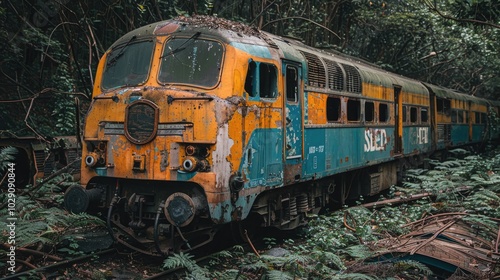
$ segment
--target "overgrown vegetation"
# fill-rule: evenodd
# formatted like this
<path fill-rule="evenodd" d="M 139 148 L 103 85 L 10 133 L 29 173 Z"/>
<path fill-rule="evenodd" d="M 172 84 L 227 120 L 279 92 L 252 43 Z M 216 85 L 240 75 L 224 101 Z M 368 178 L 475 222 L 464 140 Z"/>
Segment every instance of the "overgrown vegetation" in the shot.
<path fill-rule="evenodd" d="M 244 253 L 239 246 L 214 256 L 208 265 L 198 266 L 190 254 L 173 255 L 165 260 L 164 269 L 180 266 L 188 268 L 184 279 L 381 279 L 420 279 L 432 276 L 434 272 L 424 264 L 413 260 L 400 260 L 392 262 L 366 262 L 377 253 L 371 245 L 384 238 L 398 236 L 408 233 L 409 228 L 404 225 L 420 219 L 425 216 L 449 212 L 463 212 L 468 214 L 464 221 L 497 229 L 500 216 L 500 149 L 488 154 L 476 155 L 462 149 L 457 149 L 450 152 L 449 157 L 445 161 L 430 160 L 430 168 L 409 170 L 405 182 L 400 186 L 394 186 L 380 201 L 399 195 L 403 197 L 425 192 L 435 194 L 410 204 L 388 205 L 382 208 L 368 209 L 361 206 L 347 208 L 312 218 L 303 232 L 304 241 L 299 244 L 292 240 L 285 240 L 280 246 L 281 250 L 279 254 L 257 256 L 253 253 Z M 476 279 L 474 275 L 458 274 L 449 278 L 458 279 Z M 266 243 L 274 246 L 272 238 L 266 237 Z"/>
<path fill-rule="evenodd" d="M 47 182 L 38 182 L 38 185 L 16 186 L 14 198 L 8 196 L 9 192 L 3 189 L 0 195 L 0 217 L 15 217 L 15 237 L 11 238 L 8 225 L 12 220 L 4 219 L 0 220 L 0 229 L 1 227 L 0 243 L 5 245 L 0 247 L 0 271 L 3 271 L 2 275 L 7 275 L 12 273 L 6 273 L 6 264 L 7 252 L 12 245 L 16 247 L 16 257 L 19 262 L 17 269 L 26 269 L 26 265 L 44 262 L 46 254 L 62 256 L 80 254 L 82 253 L 75 240 L 68 239 L 69 235 L 91 229 L 99 228 L 104 226 L 103 221 L 97 217 L 83 213 L 79 214 L 68 213 L 62 206 L 64 191 L 68 186 L 75 183 L 72 176 L 68 174 L 62 174 Z M 3 149 L 0 153 L 0 158 L 6 158 L 4 155 L 8 149 Z"/>

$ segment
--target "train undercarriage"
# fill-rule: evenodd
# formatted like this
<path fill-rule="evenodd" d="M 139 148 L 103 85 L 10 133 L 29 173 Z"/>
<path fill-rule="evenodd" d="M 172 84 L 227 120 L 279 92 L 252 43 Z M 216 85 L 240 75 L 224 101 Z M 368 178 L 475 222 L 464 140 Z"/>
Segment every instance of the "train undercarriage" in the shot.
<path fill-rule="evenodd" d="M 99 209 L 115 241 L 136 251 L 155 256 L 164 256 L 176 252 L 190 251 L 210 243 L 218 231 L 225 225 L 214 223 L 209 214 L 208 207 L 201 188 L 195 184 L 171 185 L 166 188 L 165 182 L 102 178 L 90 182 L 86 190 L 79 186 L 68 188 L 65 199 L 67 208 L 74 212 L 81 212 Z M 247 217 L 239 221 L 233 221 L 229 227 L 236 239 L 246 241 L 249 233 L 256 228 L 273 227 L 282 230 L 290 230 L 306 224 L 308 216 L 317 214 L 324 208 L 335 209 L 360 196 L 372 196 L 396 184 L 398 162 L 394 161 L 375 166 L 346 172 L 341 174 L 303 182 L 278 188 L 266 190 L 258 195 Z"/>

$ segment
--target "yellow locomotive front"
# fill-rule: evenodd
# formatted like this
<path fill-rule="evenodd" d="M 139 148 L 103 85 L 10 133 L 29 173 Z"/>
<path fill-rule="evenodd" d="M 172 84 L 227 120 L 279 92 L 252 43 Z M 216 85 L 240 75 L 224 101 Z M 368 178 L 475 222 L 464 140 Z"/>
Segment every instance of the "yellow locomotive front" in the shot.
<path fill-rule="evenodd" d="M 75 186 L 68 189 L 65 198 L 66 209 L 75 212 L 102 211 L 115 238 L 119 242 L 149 254 L 165 254 L 173 250 L 191 249 L 209 242 L 215 233 L 214 226 L 241 218 L 241 211 L 230 210 L 231 190 L 242 188 L 243 182 L 237 171 L 245 135 L 241 130 L 242 116 L 238 111 L 243 100 L 244 77 L 249 57 L 229 44 L 228 36 L 242 36 L 226 30 L 223 37 L 218 30 L 209 26 L 201 27 L 176 20 L 172 20 L 149 25 L 130 32 L 117 41 L 101 59 L 96 76 L 92 103 L 86 118 L 83 138 L 81 182 L 83 186 Z"/>

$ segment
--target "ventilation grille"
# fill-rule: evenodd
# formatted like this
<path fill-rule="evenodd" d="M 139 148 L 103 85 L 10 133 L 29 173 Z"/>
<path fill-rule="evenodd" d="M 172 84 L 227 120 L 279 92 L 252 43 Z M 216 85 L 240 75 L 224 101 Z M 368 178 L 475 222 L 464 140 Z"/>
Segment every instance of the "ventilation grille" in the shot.
<path fill-rule="evenodd" d="M 39 172 L 45 171 L 45 154 L 44 150 L 34 150 L 35 161 L 36 163 L 36 168 L 37 168 Z"/>
<path fill-rule="evenodd" d="M 356 93 L 360 94 L 362 91 L 362 83 L 361 76 L 357 68 L 351 65 L 339 63 L 326 59 L 322 59 L 314 54 L 301 51 L 307 62 L 308 74 L 307 72 L 308 81 L 308 85 L 314 87 L 323 88 L 327 87 L 332 90 L 341 91 L 346 91 L 352 93 Z"/>
<path fill-rule="evenodd" d="M 438 142 L 449 142 L 451 139 L 451 125 L 442 124 L 438 124 L 437 126 L 438 138 Z"/>
<path fill-rule="evenodd" d="M 343 76 L 343 72 L 340 66 L 336 62 L 328 60 L 324 60 L 326 64 L 328 72 L 328 87 L 333 90 L 343 91 L 344 87 Z"/>
<path fill-rule="evenodd" d="M 324 88 L 326 83 L 325 78 L 326 75 L 324 66 L 320 59 L 316 55 L 304 52 L 301 52 L 305 57 L 307 61 L 308 71 L 308 84 L 311 86 L 317 87 Z"/>
<path fill-rule="evenodd" d="M 344 69 L 346 73 L 346 89 L 348 92 L 357 93 L 361 93 L 362 91 L 362 87 L 360 74 L 356 68 L 350 65 L 342 64 L 342 66 Z"/>

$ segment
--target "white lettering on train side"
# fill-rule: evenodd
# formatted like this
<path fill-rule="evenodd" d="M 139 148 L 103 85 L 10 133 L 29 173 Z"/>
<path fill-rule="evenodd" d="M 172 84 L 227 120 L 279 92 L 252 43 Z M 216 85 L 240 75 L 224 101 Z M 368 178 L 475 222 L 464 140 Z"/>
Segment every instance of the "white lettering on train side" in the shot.
<path fill-rule="evenodd" d="M 428 142 L 428 127 L 419 127 L 417 130 L 417 143 L 420 144 L 427 144 Z"/>
<path fill-rule="evenodd" d="M 384 129 L 369 129 L 365 130 L 365 139 L 364 150 L 365 152 L 369 152 L 385 150 L 388 143 L 386 130 Z"/>

